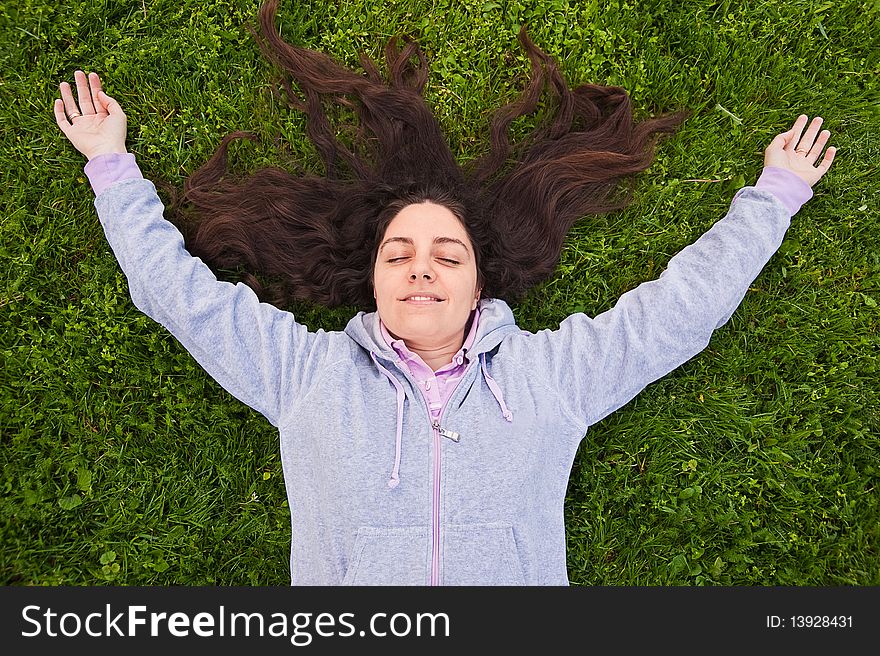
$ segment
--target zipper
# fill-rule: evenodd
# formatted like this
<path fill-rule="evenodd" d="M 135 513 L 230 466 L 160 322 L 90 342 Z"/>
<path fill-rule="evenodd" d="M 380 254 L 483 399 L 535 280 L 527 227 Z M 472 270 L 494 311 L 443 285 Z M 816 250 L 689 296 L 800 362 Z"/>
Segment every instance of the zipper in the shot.
<path fill-rule="evenodd" d="M 436 420 L 432 419 L 434 455 L 432 521 L 432 565 L 430 585 L 435 586 L 439 585 L 439 557 L 440 535 L 440 485 L 441 463 L 441 436 L 447 437 L 457 443 L 461 440 L 459 433 L 441 428 L 440 421 L 443 417 L 447 405 L 452 396 L 451 395 L 440 411 L 440 419 Z"/>
<path fill-rule="evenodd" d="M 460 434 L 456 432 L 447 430 L 440 427 L 439 421 L 433 421 L 432 425 L 435 430 L 438 431 L 441 436 L 448 438 L 457 443 L 460 441 Z"/>
<path fill-rule="evenodd" d="M 425 408 L 432 427 L 434 456 L 433 471 L 432 536 L 432 567 L 430 585 L 439 585 L 439 538 L 440 528 L 439 524 L 440 504 L 440 456 L 441 436 L 449 439 L 456 443 L 460 443 L 460 433 L 443 429 L 440 424 L 442 420 L 449 402 L 462 383 L 468 376 L 472 367 L 479 367 L 479 357 L 474 362 L 470 363 L 455 388 L 450 394 L 440 411 L 439 420 L 434 420 L 430 409 L 426 403 Z M 395 363 L 398 369 L 410 382 L 414 388 L 418 390 L 418 384 L 404 368 L 399 366 L 401 360 L 397 359 Z"/>
<path fill-rule="evenodd" d="M 439 524 L 440 490 L 440 452 L 441 442 L 440 437 L 446 437 L 457 443 L 461 440 L 459 433 L 441 428 L 439 420 L 432 420 L 434 452 L 434 475 L 433 500 L 432 559 L 431 586 L 439 585 L 439 538 L 440 528 Z M 442 418 L 443 410 L 440 412 Z"/>
<path fill-rule="evenodd" d="M 427 410 L 433 431 L 434 467 L 432 518 L 432 565 L 430 585 L 435 586 L 439 585 L 439 556 L 440 534 L 440 494 L 441 436 L 449 439 L 456 443 L 460 443 L 460 433 L 441 428 L 441 423 L 448 405 L 461 384 L 465 380 L 475 363 L 472 363 L 464 373 L 440 410 L 439 419 L 435 420 L 431 415 L 430 409 Z"/>
<path fill-rule="evenodd" d="M 432 529 L 432 564 L 430 585 L 434 586 L 439 585 L 439 512 L 440 490 L 440 439 L 439 420 L 432 423 L 433 429 L 434 464 L 433 473 Z"/>
<path fill-rule="evenodd" d="M 461 434 L 440 427 L 440 423 L 452 398 L 470 371 L 469 367 L 447 398 L 440 411 L 440 417 L 436 419 L 432 418 L 430 408 L 428 414 L 434 434 L 434 495 L 431 516 L 431 585 L 440 585 L 440 442 L 440 437 L 446 437 L 457 444 L 461 439 Z M 477 375 L 481 375 L 478 370 Z"/>

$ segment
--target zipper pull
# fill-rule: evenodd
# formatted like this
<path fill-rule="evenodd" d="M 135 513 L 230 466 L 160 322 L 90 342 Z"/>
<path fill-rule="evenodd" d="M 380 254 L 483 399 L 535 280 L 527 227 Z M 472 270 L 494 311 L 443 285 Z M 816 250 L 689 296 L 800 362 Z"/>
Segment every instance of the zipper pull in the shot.
<path fill-rule="evenodd" d="M 433 428 L 438 431 L 441 436 L 448 438 L 457 443 L 460 441 L 460 434 L 456 432 L 447 430 L 440 427 L 439 421 L 434 420 L 432 424 Z"/>

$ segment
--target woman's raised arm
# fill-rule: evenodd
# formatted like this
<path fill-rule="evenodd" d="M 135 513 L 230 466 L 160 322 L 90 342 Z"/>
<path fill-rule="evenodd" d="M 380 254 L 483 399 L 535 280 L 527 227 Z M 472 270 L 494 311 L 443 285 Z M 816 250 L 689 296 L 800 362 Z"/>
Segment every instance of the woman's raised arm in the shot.
<path fill-rule="evenodd" d="M 133 161 L 128 163 L 128 173 L 96 194 L 95 207 L 110 246 L 128 280 L 130 293 L 136 307 L 166 328 L 224 389 L 265 416 L 273 425 L 280 427 L 311 376 L 320 373 L 325 355 L 334 352 L 329 343 L 335 333 L 310 333 L 305 326 L 296 323 L 292 314 L 260 301 L 252 289 L 243 283 L 233 284 L 218 280 L 206 264 L 186 251 L 182 234 L 164 216 L 164 208 L 152 182 L 143 178 Z M 55 101 L 55 114 L 58 125 L 74 146 L 90 160 L 89 166 L 101 167 L 115 159 L 133 159 L 133 155 L 125 154 L 126 118 L 119 104 L 101 90 L 99 76 L 76 71 L 76 80 L 80 103 L 77 107 L 68 84 L 61 83 L 62 100 Z"/>
<path fill-rule="evenodd" d="M 650 383 L 670 372 L 706 348 L 714 331 L 728 321 L 756 277 L 781 244 L 793 213 L 813 195 L 810 189 L 830 167 L 837 149 L 829 147 L 818 166 L 814 166 L 831 133 L 818 131 L 822 121 L 817 117 L 804 134 L 807 117 L 802 114 L 788 131 L 777 135 L 765 151 L 765 170 L 757 184 L 737 191 L 728 213 L 696 241 L 674 256 L 658 279 L 648 281 L 623 294 L 614 307 L 592 319 L 580 312 L 563 319 L 558 330 L 538 332 L 533 352 L 545 362 L 549 360 L 556 379 L 552 381 L 571 414 L 590 426 L 628 402 Z"/>

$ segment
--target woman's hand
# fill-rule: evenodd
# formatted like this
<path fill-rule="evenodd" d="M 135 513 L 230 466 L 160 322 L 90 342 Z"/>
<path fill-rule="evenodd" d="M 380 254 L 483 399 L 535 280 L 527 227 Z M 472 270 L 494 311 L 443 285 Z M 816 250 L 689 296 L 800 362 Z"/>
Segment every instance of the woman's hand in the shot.
<path fill-rule="evenodd" d="M 91 73 L 87 78 L 84 72 L 77 70 L 75 74 L 79 107 L 73 97 L 70 86 L 66 81 L 60 84 L 61 99 L 56 99 L 54 103 L 54 114 L 59 127 L 75 148 L 90 160 L 98 155 L 109 153 L 125 153 L 127 118 L 118 103 L 101 90 L 101 82 L 97 73 Z"/>
<path fill-rule="evenodd" d="M 829 170 L 838 149 L 830 146 L 818 166 L 813 166 L 830 136 L 830 131 L 824 130 L 818 133 L 823 118 L 816 116 L 805 133 L 801 136 L 808 119 L 807 115 L 800 115 L 789 130 L 776 136 L 766 148 L 764 165 L 784 168 L 796 174 L 812 187 Z"/>

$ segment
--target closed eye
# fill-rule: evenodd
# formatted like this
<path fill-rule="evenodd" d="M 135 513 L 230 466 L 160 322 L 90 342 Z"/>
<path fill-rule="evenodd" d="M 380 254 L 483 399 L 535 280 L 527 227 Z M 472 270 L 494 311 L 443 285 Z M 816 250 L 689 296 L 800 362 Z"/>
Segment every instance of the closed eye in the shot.
<path fill-rule="evenodd" d="M 461 263 L 453 259 L 447 258 L 438 258 L 442 261 L 448 262 L 452 264 L 458 264 Z M 399 258 L 394 258 L 387 260 L 388 263 L 392 263 L 401 260 L 406 259 L 408 258 L 402 257 L 397 257 Z"/>

